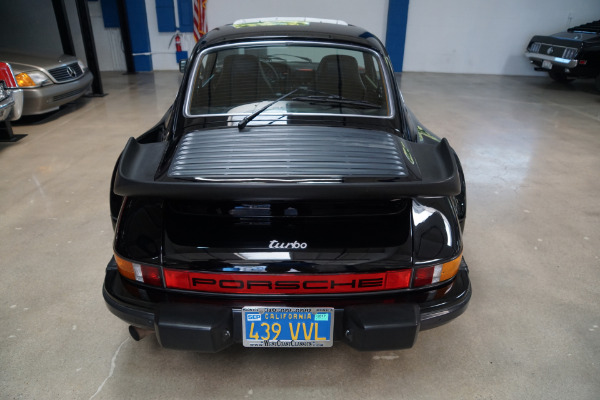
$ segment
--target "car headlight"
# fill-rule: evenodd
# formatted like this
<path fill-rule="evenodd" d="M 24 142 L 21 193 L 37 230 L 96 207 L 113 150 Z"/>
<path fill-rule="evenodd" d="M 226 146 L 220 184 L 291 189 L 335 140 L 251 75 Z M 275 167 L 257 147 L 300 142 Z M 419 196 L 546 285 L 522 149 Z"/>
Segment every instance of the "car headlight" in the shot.
<path fill-rule="evenodd" d="M 529 47 L 529 51 L 533 53 L 539 53 L 539 52 L 541 48 L 541 43 L 539 42 L 533 42 L 535 43 L 531 43 Z"/>
<path fill-rule="evenodd" d="M 50 78 L 45 74 L 39 71 L 32 71 L 25 73 L 25 72 L 18 74 L 15 78 L 17 83 L 19 87 L 38 87 L 46 85 L 51 83 Z"/>
<path fill-rule="evenodd" d="M 85 72 L 87 68 L 83 63 L 82 61 L 78 60 L 77 62 L 82 71 Z"/>
<path fill-rule="evenodd" d="M 5 90 L 4 87 L 3 83 L 0 82 L 0 100 L 4 100 L 8 95 L 9 94 L 8 91 Z"/>

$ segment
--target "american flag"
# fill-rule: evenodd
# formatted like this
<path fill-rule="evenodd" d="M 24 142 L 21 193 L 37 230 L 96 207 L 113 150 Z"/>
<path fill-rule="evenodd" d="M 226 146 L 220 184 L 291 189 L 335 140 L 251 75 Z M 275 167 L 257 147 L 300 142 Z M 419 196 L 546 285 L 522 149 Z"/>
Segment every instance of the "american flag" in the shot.
<path fill-rule="evenodd" d="M 207 30 L 205 16 L 206 18 L 206 4 L 207 0 L 194 0 L 193 7 L 194 31 L 194 37 L 197 42 L 201 36 L 205 34 Z"/>

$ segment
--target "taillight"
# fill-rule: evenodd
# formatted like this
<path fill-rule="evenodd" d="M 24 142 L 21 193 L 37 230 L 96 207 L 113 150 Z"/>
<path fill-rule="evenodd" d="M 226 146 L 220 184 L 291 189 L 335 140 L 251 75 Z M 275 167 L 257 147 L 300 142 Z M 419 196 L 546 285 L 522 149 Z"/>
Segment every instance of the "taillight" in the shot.
<path fill-rule="evenodd" d="M 188 271 L 165 268 L 164 271 L 166 288 L 189 290 L 230 294 L 327 294 L 331 293 L 342 294 L 396 290 L 409 288 L 412 270 L 408 268 L 394 271 L 367 273 L 321 274 L 259 274 L 237 273 L 223 273 Z"/>
<path fill-rule="evenodd" d="M 427 286 L 449 280 L 457 274 L 462 259 L 461 255 L 455 259 L 445 263 L 415 268 L 414 272 L 408 269 L 367 274 L 313 275 L 262 275 L 201 273 L 166 269 L 167 288 L 173 288 L 189 290 L 212 291 L 222 293 L 247 293 L 260 294 L 267 293 L 271 294 L 276 293 L 294 294 L 301 293 L 342 293 L 365 292 L 381 290 L 396 290 L 410 287 L 411 275 L 414 275 L 412 288 Z M 154 286 L 163 287 L 162 271 L 160 267 L 141 264 L 128 261 L 115 254 L 115 258 L 119 272 L 125 278 Z M 315 283 L 326 286 L 313 287 Z"/>
<path fill-rule="evenodd" d="M 120 274 L 126 278 L 154 286 L 163 286 L 161 271 L 159 267 L 135 263 L 123 259 L 115 254 L 115 258 Z"/>
<path fill-rule="evenodd" d="M 458 255 L 460 256 L 451 261 L 441 264 L 418 268 L 415 268 L 413 287 L 419 287 L 433 284 L 449 280 L 457 274 L 461 261 L 463 255 Z"/>

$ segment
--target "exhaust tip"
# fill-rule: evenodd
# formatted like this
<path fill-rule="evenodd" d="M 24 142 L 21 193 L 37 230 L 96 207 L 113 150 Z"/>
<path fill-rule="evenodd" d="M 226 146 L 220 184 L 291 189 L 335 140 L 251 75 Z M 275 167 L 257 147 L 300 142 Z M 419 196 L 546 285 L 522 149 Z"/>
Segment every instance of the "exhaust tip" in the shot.
<path fill-rule="evenodd" d="M 139 341 L 153 332 L 152 330 L 149 330 L 136 327 L 132 325 L 130 325 L 128 329 L 131 337 L 136 341 Z"/>

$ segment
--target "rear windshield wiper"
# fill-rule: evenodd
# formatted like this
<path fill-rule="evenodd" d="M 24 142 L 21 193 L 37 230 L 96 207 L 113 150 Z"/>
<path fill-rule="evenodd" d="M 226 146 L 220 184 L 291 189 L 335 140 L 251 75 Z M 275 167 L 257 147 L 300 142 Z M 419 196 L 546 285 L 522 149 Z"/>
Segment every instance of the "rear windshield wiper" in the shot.
<path fill-rule="evenodd" d="M 334 95 L 310 95 L 308 96 L 298 96 L 291 99 L 295 101 L 301 101 L 315 103 L 340 105 L 357 108 L 380 109 L 382 106 L 362 100 L 353 100 Z M 244 129 L 250 121 L 254 119 L 263 112 L 278 102 L 299 91 L 318 92 L 317 91 L 300 86 L 267 104 L 258 110 L 242 119 L 238 124 L 238 128 L 240 131 Z"/>
<path fill-rule="evenodd" d="M 276 103 L 280 101 L 293 94 L 303 87 L 298 87 L 273 101 L 251 114 L 242 119 L 238 124 L 238 128 L 240 131 L 251 121 L 267 109 Z"/>
<path fill-rule="evenodd" d="M 360 108 L 378 109 L 382 106 L 366 101 L 349 99 L 334 95 L 324 96 L 326 95 L 312 95 L 310 96 L 301 96 L 292 98 L 292 100 L 297 101 L 302 101 L 314 103 L 330 104 L 334 104 Z"/>

